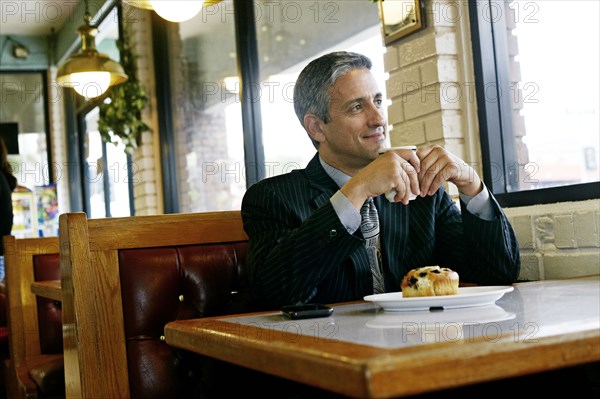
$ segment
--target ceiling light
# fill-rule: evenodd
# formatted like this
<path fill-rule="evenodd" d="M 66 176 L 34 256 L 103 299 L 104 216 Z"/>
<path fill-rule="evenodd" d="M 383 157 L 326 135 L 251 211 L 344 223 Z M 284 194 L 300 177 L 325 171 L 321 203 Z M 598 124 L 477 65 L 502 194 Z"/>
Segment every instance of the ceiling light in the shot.
<path fill-rule="evenodd" d="M 201 11 L 204 1 L 202 0 L 185 0 L 181 1 L 153 0 L 149 0 L 156 13 L 164 19 L 173 22 L 182 22 L 191 19 Z"/>
<path fill-rule="evenodd" d="M 111 59 L 105 54 L 100 53 L 96 50 L 95 37 L 98 30 L 90 25 L 91 17 L 87 10 L 87 1 L 86 3 L 86 11 L 84 17 L 85 24 L 81 26 L 78 30 L 81 40 L 81 50 L 69 58 L 66 63 L 59 68 L 57 76 L 57 82 L 62 85 L 68 87 L 72 87 L 79 94 L 87 98 L 97 97 L 103 94 L 109 87 L 120 84 L 126 81 L 128 77 L 119 63 Z"/>
<path fill-rule="evenodd" d="M 1 53 L 3 53 L 4 47 L 8 42 L 12 42 L 13 44 L 12 50 L 12 54 L 14 58 L 24 60 L 28 58 L 30 52 L 28 47 L 21 43 L 15 40 L 11 37 L 10 36 L 6 36 L 6 44 L 2 46 L 2 51 L 0 51 L 0 56 L 1 58 Z"/>
<path fill-rule="evenodd" d="M 239 93 L 239 86 L 240 82 L 238 77 L 236 76 L 230 76 L 224 78 L 224 82 L 225 90 L 229 92 L 235 93 Z"/>
<path fill-rule="evenodd" d="M 13 47 L 13 56 L 18 59 L 27 59 L 29 56 L 29 49 L 25 45 L 19 44 L 14 44 Z"/>

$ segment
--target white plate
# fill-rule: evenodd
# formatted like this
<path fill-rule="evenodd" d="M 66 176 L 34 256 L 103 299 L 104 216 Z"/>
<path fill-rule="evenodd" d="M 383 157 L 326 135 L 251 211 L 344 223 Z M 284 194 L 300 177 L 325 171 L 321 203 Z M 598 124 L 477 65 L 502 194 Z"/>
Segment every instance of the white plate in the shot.
<path fill-rule="evenodd" d="M 498 305 L 488 305 L 476 307 L 471 309 L 451 309 L 440 311 L 428 311 L 395 312 L 379 311 L 374 318 L 366 322 L 366 327 L 377 328 L 414 328 L 416 325 L 422 328 L 428 326 L 442 326 L 450 324 L 480 324 L 503 321 L 512 319 L 516 317 L 515 313 L 508 312 Z"/>
<path fill-rule="evenodd" d="M 365 296 L 363 300 L 373 302 L 387 311 L 411 311 L 428 310 L 431 308 L 442 308 L 446 309 L 468 307 L 483 306 L 493 304 L 506 293 L 511 292 L 514 288 L 510 286 L 482 286 L 478 287 L 460 287 L 457 295 L 416 297 L 403 298 L 402 292 L 380 294 Z"/>

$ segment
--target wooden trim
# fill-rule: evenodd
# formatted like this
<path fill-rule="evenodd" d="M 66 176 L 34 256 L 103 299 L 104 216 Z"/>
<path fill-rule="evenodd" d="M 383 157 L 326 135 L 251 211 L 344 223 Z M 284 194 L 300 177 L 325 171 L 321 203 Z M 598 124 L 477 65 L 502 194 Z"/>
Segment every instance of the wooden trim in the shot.
<path fill-rule="evenodd" d="M 196 244 L 200 242 L 208 244 L 221 242 L 246 241 L 248 238 L 244 231 L 240 213 L 236 211 L 193 214 L 182 214 L 145 216 L 139 216 L 127 218 L 93 219 L 89 220 L 90 248 L 116 249 L 139 248 L 141 242 L 147 247 Z"/>
<path fill-rule="evenodd" d="M 39 363 L 50 356 L 41 354 L 36 296 L 31 290 L 31 285 L 34 280 L 33 259 L 34 255 L 53 254 L 59 254 L 59 242 L 57 237 L 33 238 L 18 239 L 13 236 L 3 236 L 5 252 L 5 271 L 6 269 L 9 337 L 9 353 L 7 381 L 8 396 L 17 398 L 29 395 L 37 395 L 37 387 L 27 372 L 32 364 Z"/>
<path fill-rule="evenodd" d="M 532 338 L 531 331 L 508 330 L 493 339 L 485 335 L 474 337 L 466 336 L 458 340 L 439 340 L 389 349 L 339 340 L 332 335 L 298 334 L 297 328 L 277 329 L 274 324 L 287 322 L 273 317 L 273 325 L 260 324 L 264 321 L 231 322 L 226 320 L 240 316 L 232 316 L 172 321 L 165 326 L 165 341 L 173 346 L 242 366 L 357 398 L 384 398 L 418 394 L 500 379 L 526 375 L 598 361 L 600 353 L 598 319 L 581 319 L 568 328 L 558 325 Z M 343 316 L 337 316 L 339 323 L 343 326 Z M 431 378 L 431 370 L 436 370 L 436 378 Z M 552 284 L 552 282 L 536 282 L 535 284 Z M 273 314 L 272 310 L 261 314 Z"/>
<path fill-rule="evenodd" d="M 65 364 L 65 389 L 67 397 L 78 397 L 76 394 L 82 390 L 81 378 L 79 375 L 79 359 L 77 351 L 77 343 L 78 339 L 77 334 L 76 323 L 77 319 L 75 315 L 73 303 L 74 299 L 73 286 L 71 257 L 77 255 L 77 259 L 82 260 L 83 257 L 79 255 L 76 247 L 72 247 L 70 243 L 70 236 L 77 237 L 79 232 L 72 228 L 72 221 L 80 217 L 85 217 L 84 214 L 75 214 L 75 216 L 69 215 L 63 215 L 59 216 L 60 241 L 61 248 L 60 252 L 61 272 L 61 284 L 63 303 L 62 307 L 64 360 Z"/>
<path fill-rule="evenodd" d="M 121 306 L 120 286 L 115 284 L 114 279 L 119 280 L 118 270 L 95 270 L 101 266 L 111 267 L 111 263 L 106 263 L 110 255 L 97 251 L 93 256 L 90 250 L 86 215 L 82 213 L 62 214 L 59 219 L 61 235 L 61 279 L 63 295 L 63 343 L 64 347 L 66 392 L 67 397 L 112 397 L 129 398 L 129 388 L 124 333 L 123 328 L 113 328 L 114 321 L 103 322 L 107 317 L 119 319 L 118 315 L 111 311 Z M 117 302 L 112 310 L 108 309 L 104 312 L 95 305 L 107 299 L 100 294 L 106 291 L 79 289 L 89 283 L 100 284 L 114 294 L 111 299 Z M 96 376 L 80 372 L 80 368 L 98 370 Z"/>
<path fill-rule="evenodd" d="M 62 300 L 62 296 L 60 280 L 52 280 L 50 281 L 43 281 L 33 282 L 31 285 L 31 289 L 32 293 L 38 296 L 61 302 Z"/>

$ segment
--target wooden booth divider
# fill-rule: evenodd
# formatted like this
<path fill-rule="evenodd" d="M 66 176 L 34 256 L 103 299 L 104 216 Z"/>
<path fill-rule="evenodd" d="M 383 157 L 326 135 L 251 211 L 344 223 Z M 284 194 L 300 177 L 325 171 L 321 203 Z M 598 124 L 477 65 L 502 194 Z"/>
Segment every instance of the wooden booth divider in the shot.
<path fill-rule="evenodd" d="M 198 375 L 193 373 L 194 361 L 186 362 L 186 355 L 164 343 L 164 324 L 173 320 L 242 312 L 249 309 L 244 280 L 244 269 L 247 241 L 239 211 L 177 214 L 98 219 L 88 219 L 84 213 L 65 213 L 60 216 L 60 247 L 61 251 L 64 354 L 67 398 L 104 397 L 108 398 L 151 397 L 174 397 L 186 389 L 186 383 L 198 383 Z"/>
<path fill-rule="evenodd" d="M 8 398 L 57 398 L 64 397 L 64 382 L 61 309 L 60 297 L 49 298 L 37 295 L 32 290 L 32 286 L 38 283 L 42 285 L 53 285 L 55 294 L 59 288 L 60 271 L 59 258 L 59 237 L 33 238 L 24 238 L 18 239 L 13 236 L 4 236 L 8 325 L 9 335 L 9 357 L 4 364 Z"/>

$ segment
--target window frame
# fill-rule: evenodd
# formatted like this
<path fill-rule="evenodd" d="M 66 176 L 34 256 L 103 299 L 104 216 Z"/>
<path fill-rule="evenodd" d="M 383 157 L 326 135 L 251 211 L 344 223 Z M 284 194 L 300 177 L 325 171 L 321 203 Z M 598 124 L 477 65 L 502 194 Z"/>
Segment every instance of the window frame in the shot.
<path fill-rule="evenodd" d="M 509 192 L 510 186 L 518 184 L 517 160 L 513 143 L 515 139 L 512 124 L 512 109 L 509 96 L 499 94 L 501 89 L 510 87 L 507 43 L 506 34 L 506 17 L 503 12 L 493 18 L 485 18 L 485 10 L 498 9 L 497 3 L 504 7 L 504 0 L 483 0 L 468 2 L 469 10 L 477 102 L 482 155 L 483 178 L 486 185 L 492 192 L 501 206 L 509 207 L 595 199 L 600 197 L 600 181 L 538 189 Z M 493 173 L 498 170 L 493 170 L 495 165 L 501 165 L 502 176 L 492 179 Z M 496 96 L 486 96 L 484 90 L 495 86 Z"/>
<path fill-rule="evenodd" d="M 259 94 L 253 89 L 260 86 L 260 75 L 256 33 L 256 20 L 254 14 L 254 2 L 245 0 L 233 0 L 234 12 L 235 36 L 237 52 L 238 74 L 240 78 L 240 102 L 242 113 L 243 136 L 244 142 L 244 164 L 246 172 L 246 188 L 259 181 L 265 177 L 265 168 L 256 166 L 265 164 L 264 146 L 262 140 L 262 118 L 260 101 L 257 101 Z M 153 50 L 155 74 L 155 81 L 159 130 L 159 136 L 161 151 L 161 169 L 162 173 L 164 213 L 180 213 L 179 191 L 177 185 L 177 173 L 175 139 L 172 117 L 171 92 L 171 84 L 163 76 L 171 76 L 171 69 L 169 65 L 169 23 L 155 13 L 152 13 Z"/>
<path fill-rule="evenodd" d="M 180 208 L 176 175 L 177 170 L 175 140 L 172 116 L 173 111 L 171 102 L 172 94 L 171 86 L 167 79 L 160 77 L 171 76 L 171 69 L 169 63 L 169 23 L 153 12 L 151 16 L 154 67 L 155 71 L 156 110 L 158 117 L 158 125 L 162 181 L 163 210 L 164 214 L 178 213 Z"/>

